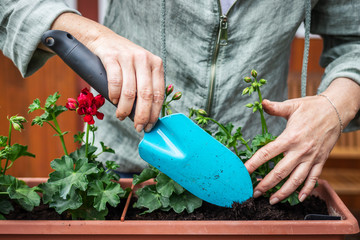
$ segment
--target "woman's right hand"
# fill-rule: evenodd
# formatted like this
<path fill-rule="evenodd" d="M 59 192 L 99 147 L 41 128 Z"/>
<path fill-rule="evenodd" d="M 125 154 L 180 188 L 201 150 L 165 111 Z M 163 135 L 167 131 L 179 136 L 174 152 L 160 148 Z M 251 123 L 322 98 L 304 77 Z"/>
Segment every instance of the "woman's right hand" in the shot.
<path fill-rule="evenodd" d="M 136 97 L 136 105 L 134 121 L 134 126 L 138 132 L 144 131 L 150 131 L 155 124 L 160 114 L 164 98 L 165 85 L 162 59 L 130 41 L 118 35 L 106 27 L 88 19 L 72 13 L 64 13 L 57 18 L 53 24 L 52 29 L 66 31 L 73 35 L 100 58 L 105 68 L 107 73 L 109 97 L 112 102 L 117 105 L 116 115 L 118 119 L 124 120 L 131 112 Z"/>

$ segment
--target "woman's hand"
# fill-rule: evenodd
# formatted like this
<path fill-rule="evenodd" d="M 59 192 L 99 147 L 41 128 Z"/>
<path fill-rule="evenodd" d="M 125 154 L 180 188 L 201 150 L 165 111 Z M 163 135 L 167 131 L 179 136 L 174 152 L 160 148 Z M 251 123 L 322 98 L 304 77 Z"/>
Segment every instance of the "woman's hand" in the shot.
<path fill-rule="evenodd" d="M 116 116 L 121 120 L 125 119 L 131 112 L 136 98 L 136 105 L 134 121 L 134 126 L 139 133 L 143 130 L 150 131 L 155 124 L 159 116 L 163 101 L 165 88 L 163 66 L 161 58 L 128 40 L 118 35 L 106 27 L 88 19 L 72 13 L 64 13 L 57 18 L 54 22 L 51 29 L 67 31 L 71 34 L 86 46 L 100 58 L 105 68 L 107 73 L 109 97 L 112 102 L 118 105 L 116 112 Z"/>
<path fill-rule="evenodd" d="M 245 165 L 250 173 L 272 158 L 282 153 L 284 157 L 274 168 L 257 186 L 254 190 L 254 197 L 258 197 L 276 185 L 283 179 L 289 176 L 288 180 L 285 183 L 278 191 L 271 196 L 270 203 L 275 204 L 289 196 L 294 191 L 303 183 L 305 184 L 299 193 L 299 200 L 304 201 L 307 196 L 311 193 L 321 173 L 323 167 L 340 134 L 340 124 L 338 116 L 333 106 L 326 97 L 320 96 L 313 96 L 302 98 L 289 100 L 282 102 L 271 102 L 265 99 L 262 104 L 265 111 L 269 114 L 286 118 L 288 122 L 286 128 L 276 140 L 266 145 L 257 151 L 252 158 L 247 161 Z M 323 94 L 329 97 L 336 107 L 344 127 L 346 126 L 359 110 L 360 106 L 360 86 L 349 79 L 344 78 L 340 78 L 333 81 L 329 87 Z"/>
<path fill-rule="evenodd" d="M 164 99 L 164 77 L 163 66 L 161 58 L 152 54 L 148 51 L 126 39 L 110 31 L 108 31 L 93 42 L 92 41 L 91 47 L 96 55 L 100 58 L 106 70 L 109 90 L 109 98 L 114 104 L 118 104 L 116 112 L 116 116 L 121 120 L 125 119 L 130 113 L 133 107 L 134 101 L 136 97 L 136 108 L 134 122 L 137 132 L 144 130 L 149 132 L 158 119 Z"/>

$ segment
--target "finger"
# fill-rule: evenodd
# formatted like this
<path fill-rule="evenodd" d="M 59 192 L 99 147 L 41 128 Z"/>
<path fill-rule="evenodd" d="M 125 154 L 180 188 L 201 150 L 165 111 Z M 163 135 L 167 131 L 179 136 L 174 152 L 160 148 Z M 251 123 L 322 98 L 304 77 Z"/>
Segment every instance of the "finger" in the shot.
<path fill-rule="evenodd" d="M 136 73 L 137 91 L 137 99 L 135 116 L 134 121 L 135 127 L 138 132 L 141 132 L 148 123 L 149 123 L 154 94 L 153 93 L 153 87 L 152 80 L 151 67 L 148 54 L 142 52 L 135 56 L 135 62 Z"/>
<path fill-rule="evenodd" d="M 245 166 L 250 174 L 252 173 L 259 167 L 266 162 L 278 155 L 284 152 L 287 147 L 286 143 L 281 143 L 283 142 L 281 136 L 281 135 L 274 141 L 269 143 L 258 150 L 249 160 L 245 162 Z"/>
<path fill-rule="evenodd" d="M 311 168 L 311 164 L 305 163 L 301 163 L 303 164 L 300 164 L 294 169 L 289 178 L 279 190 L 270 197 L 270 204 L 272 205 L 277 203 L 288 197 L 291 194 L 296 191 L 297 188 L 303 183 L 307 176 Z"/>
<path fill-rule="evenodd" d="M 106 70 L 107 74 L 108 84 L 108 93 L 110 101 L 116 104 L 119 102 L 120 95 L 122 86 L 122 81 L 123 81 L 122 77 L 122 73 L 120 65 L 116 60 L 105 60 L 104 62 L 104 66 Z"/>
<path fill-rule="evenodd" d="M 296 166 L 296 161 L 292 154 L 288 154 L 280 161 L 277 164 L 265 177 L 265 178 L 261 180 L 254 190 L 254 196 L 255 198 L 260 196 L 264 193 L 270 189 L 274 187 L 281 181 L 287 177 L 293 170 Z"/>
<path fill-rule="evenodd" d="M 150 118 L 149 122 L 145 128 L 145 132 L 149 132 L 156 123 L 159 117 L 162 107 L 164 99 L 165 86 L 164 77 L 164 73 L 162 59 L 156 56 L 153 61 L 152 72 L 153 92 L 154 90 L 153 102 L 151 110 Z"/>
<path fill-rule="evenodd" d="M 262 101 L 262 106 L 266 113 L 271 114 L 269 115 L 284 117 L 282 118 L 288 119 L 292 113 L 293 113 L 296 108 L 296 102 L 294 101 L 274 102 L 266 99 Z"/>
<path fill-rule="evenodd" d="M 299 198 L 300 202 L 303 202 L 310 194 L 314 188 L 318 180 L 320 175 L 323 168 L 323 164 L 317 164 L 313 166 L 313 167 L 310 171 L 306 180 L 305 181 L 304 187 L 302 189 L 299 193 Z"/>
<path fill-rule="evenodd" d="M 121 120 L 125 119 L 131 112 L 134 102 L 136 95 L 136 86 L 135 73 L 134 68 L 131 61 L 126 61 L 128 62 L 121 62 L 122 69 L 123 75 L 123 83 L 122 85 L 120 97 L 118 105 L 116 112 L 116 116 Z"/>

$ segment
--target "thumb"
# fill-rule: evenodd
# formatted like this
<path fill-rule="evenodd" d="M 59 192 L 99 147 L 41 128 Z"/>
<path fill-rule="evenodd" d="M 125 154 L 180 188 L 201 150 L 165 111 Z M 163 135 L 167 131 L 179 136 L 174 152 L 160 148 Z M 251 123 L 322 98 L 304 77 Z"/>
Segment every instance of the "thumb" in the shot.
<path fill-rule="evenodd" d="M 292 101 L 276 102 L 270 101 L 266 99 L 262 101 L 262 104 L 264 111 L 270 115 L 282 117 L 286 119 L 288 119 L 293 112 L 294 110 L 294 104 Z"/>

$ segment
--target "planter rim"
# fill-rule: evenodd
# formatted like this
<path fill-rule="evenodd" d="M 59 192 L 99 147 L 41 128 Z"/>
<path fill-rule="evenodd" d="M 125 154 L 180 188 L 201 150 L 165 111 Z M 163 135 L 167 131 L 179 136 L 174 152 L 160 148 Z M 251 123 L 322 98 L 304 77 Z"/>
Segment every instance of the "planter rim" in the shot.
<path fill-rule="evenodd" d="M 359 226 L 356 219 L 346 207 L 335 192 L 325 180 L 319 180 L 319 185 L 315 194 L 324 194 L 330 196 L 332 201 L 327 203 L 330 213 L 342 216 L 342 220 L 313 220 L 309 221 L 301 220 L 267 221 L 263 220 L 257 221 L 175 221 L 160 221 L 126 220 L 122 222 L 119 220 L 107 220 L 103 221 L 95 220 L 36 220 L 2 220 L 0 223 L 0 234 L 43 234 L 56 235 L 61 234 L 65 235 L 84 234 L 84 232 L 88 235 L 127 235 L 136 233 L 138 235 L 167 235 L 171 234 L 198 235 L 264 235 L 268 234 L 283 235 L 333 235 L 355 234 L 359 232 Z M 21 178 L 31 186 L 47 180 L 47 178 Z M 120 183 L 127 185 L 131 184 L 132 179 L 121 179 Z M 18 228 L 22 229 L 21 233 Z M 338 204 L 334 205 L 336 201 Z"/>

